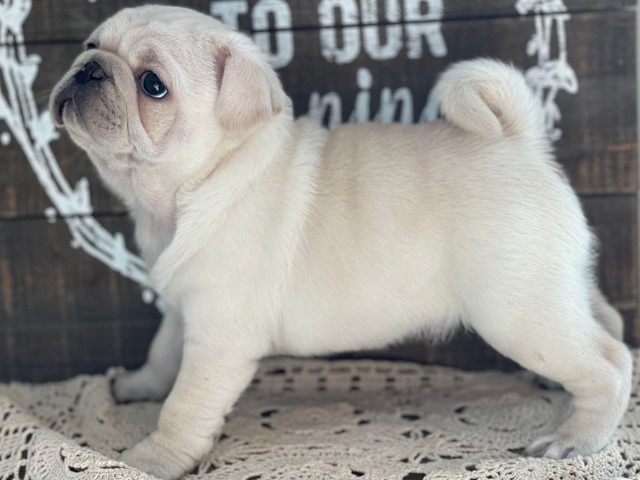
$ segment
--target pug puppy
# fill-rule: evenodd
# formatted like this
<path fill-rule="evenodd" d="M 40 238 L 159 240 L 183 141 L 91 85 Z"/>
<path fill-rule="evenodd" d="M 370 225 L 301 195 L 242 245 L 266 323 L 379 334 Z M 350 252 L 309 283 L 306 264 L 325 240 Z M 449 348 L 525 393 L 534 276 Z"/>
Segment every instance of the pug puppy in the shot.
<path fill-rule="evenodd" d="M 541 107 L 517 70 L 496 61 L 482 59 L 458 63 L 444 73 L 435 87 L 445 119 L 425 125 L 347 125 L 330 132 L 308 119 L 293 120 L 291 104 L 276 75 L 251 40 L 205 15 L 177 7 L 147 6 L 121 11 L 99 27 L 52 94 L 50 106 L 56 126 L 63 127 L 92 160 L 105 183 L 126 203 L 136 223 L 136 240 L 150 269 L 153 285 L 170 306 L 143 368 L 116 380 L 115 395 L 119 400 L 160 399 L 170 391 L 160 414 L 157 431 L 121 455 L 124 462 L 163 479 L 176 479 L 194 467 L 212 448 L 224 418 L 252 378 L 260 358 L 271 355 L 319 355 L 381 347 L 416 333 L 442 338 L 458 326 L 474 329 L 495 349 L 529 369 L 563 385 L 574 397 L 574 412 L 557 430 L 529 444 L 527 454 L 552 458 L 593 454 L 609 441 L 628 404 L 632 359 L 621 339 L 621 318 L 599 292 L 594 276 L 595 244 L 576 196 L 553 157 L 544 130 Z"/>

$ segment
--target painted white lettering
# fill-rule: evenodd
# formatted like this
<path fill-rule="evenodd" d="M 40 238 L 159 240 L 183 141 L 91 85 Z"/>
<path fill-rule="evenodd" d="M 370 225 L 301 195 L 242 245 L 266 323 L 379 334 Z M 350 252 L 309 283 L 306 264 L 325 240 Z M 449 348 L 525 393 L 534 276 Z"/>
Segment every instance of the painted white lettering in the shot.
<path fill-rule="evenodd" d="M 401 25 L 397 24 L 384 27 L 371 26 L 363 26 L 363 32 L 364 46 L 365 50 L 370 57 L 375 60 L 387 60 L 397 57 L 402 47 L 403 41 L 403 34 Z M 378 4 L 377 0 L 362 0 L 361 7 L 362 22 L 365 24 L 375 24 L 379 22 L 378 13 Z M 398 23 L 401 19 L 400 5 L 398 0 L 385 0 L 385 21 Z M 381 41 L 381 30 L 384 28 L 387 42 L 383 45 Z"/>
<path fill-rule="evenodd" d="M 357 73 L 357 85 L 360 90 L 356 97 L 354 109 L 349 119 L 350 123 L 363 123 L 370 120 L 370 91 L 373 81 L 373 77 L 370 71 L 365 68 L 360 68 Z"/>
<path fill-rule="evenodd" d="M 224 2 L 214 1 L 210 2 L 210 14 L 218 19 L 226 25 L 235 30 L 239 30 L 239 17 L 248 12 L 247 0 L 233 0 Z"/>
<path fill-rule="evenodd" d="M 389 87 L 382 90 L 380 102 L 380 109 L 376 115 L 375 120 L 381 123 L 391 123 L 396 121 L 396 116 L 399 111 L 398 121 L 402 123 L 408 124 L 413 122 L 413 98 L 411 90 L 405 86 L 393 92 Z"/>
<path fill-rule="evenodd" d="M 419 59 L 423 57 L 423 39 L 427 39 L 426 40 L 431 53 L 434 57 L 444 57 L 447 53 L 447 47 L 441 32 L 441 20 L 443 13 L 443 5 L 442 0 L 405 0 L 405 18 L 407 22 L 420 22 L 418 23 L 406 23 L 408 57 L 412 59 Z M 423 14 L 420 9 L 425 5 L 428 7 L 427 13 Z"/>
<path fill-rule="evenodd" d="M 274 50 L 271 49 L 270 37 L 273 33 L 263 31 L 254 33 L 254 40 L 261 50 L 266 54 L 270 64 L 276 69 L 284 67 L 290 63 L 294 56 L 294 45 L 293 32 L 290 30 L 292 26 L 292 14 L 289 6 L 284 0 L 259 0 L 254 7 L 252 11 L 252 22 L 254 30 L 266 30 L 270 28 L 269 21 L 270 14 L 272 14 L 275 23 L 272 27 L 276 29 Z"/>
<path fill-rule="evenodd" d="M 358 8 L 355 0 L 322 0 L 318 7 L 319 23 L 321 27 L 320 33 L 321 47 L 322 54 L 327 61 L 342 64 L 350 63 L 357 57 L 360 51 L 360 33 L 358 28 L 354 27 L 348 27 L 350 25 L 356 25 L 358 22 Z M 341 24 L 347 27 L 338 29 L 334 28 L 326 28 L 336 26 L 336 11 L 339 11 L 341 16 Z M 342 46 L 339 46 L 338 34 L 342 35 Z"/>
<path fill-rule="evenodd" d="M 342 123 L 342 105 L 340 96 L 335 92 L 330 92 L 322 96 L 317 92 L 313 92 L 310 97 L 309 108 L 308 115 L 314 119 L 319 123 L 324 123 L 328 113 L 328 118 L 326 124 L 329 129 L 333 129 Z"/>
<path fill-rule="evenodd" d="M 439 100 L 432 89 L 428 97 L 427 102 L 418 120 L 419 123 L 426 123 L 438 119 L 439 115 Z"/>
<path fill-rule="evenodd" d="M 373 83 L 373 76 L 367 68 L 360 68 L 357 73 L 356 82 L 359 90 L 356 96 L 354 107 L 348 119 L 349 123 L 365 123 L 373 120 L 383 123 L 391 123 L 397 121 L 407 124 L 415 122 L 414 115 L 413 94 L 409 88 L 402 87 L 394 91 L 390 88 L 384 88 L 381 93 L 379 110 L 375 114 L 371 110 L 372 101 L 371 90 Z M 336 92 L 329 92 L 323 95 L 318 92 L 313 92 L 310 97 L 308 115 L 320 123 L 324 123 L 330 130 L 342 124 L 343 105 L 341 96 Z M 426 106 L 418 121 L 423 122 L 427 121 L 425 113 L 430 107 Z"/>

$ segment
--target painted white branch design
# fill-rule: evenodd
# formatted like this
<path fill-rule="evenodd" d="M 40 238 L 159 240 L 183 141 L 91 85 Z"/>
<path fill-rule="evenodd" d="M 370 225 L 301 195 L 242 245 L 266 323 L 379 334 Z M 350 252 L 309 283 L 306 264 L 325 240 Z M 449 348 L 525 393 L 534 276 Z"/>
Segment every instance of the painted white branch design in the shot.
<path fill-rule="evenodd" d="M 536 31 L 527 46 L 527 53 L 531 56 L 537 55 L 538 64 L 526 71 L 526 79 L 544 105 L 546 128 L 552 140 L 557 141 L 563 133 L 555 126 L 561 120 L 561 114 L 556 101 L 557 95 L 561 90 L 571 94 L 578 93 L 578 81 L 574 70 L 567 62 L 567 45 L 565 24 L 571 18 L 562 0 L 517 0 L 516 9 L 522 15 L 534 13 L 534 20 Z M 554 29 L 557 37 L 558 47 L 558 58 L 551 58 L 551 48 Z"/>
<path fill-rule="evenodd" d="M 47 111 L 39 112 L 34 98 L 33 83 L 37 75 L 41 57 L 27 53 L 24 43 L 23 25 L 31 10 L 32 0 L 0 0 L 0 51 L 0 66 L 4 90 L 0 88 L 0 120 L 5 122 L 10 132 L 0 132 L 0 145 L 7 146 L 13 137 L 21 147 L 36 176 L 52 203 L 44 212 L 52 222 L 58 217 L 66 221 L 72 237 L 71 245 L 84 251 L 119 273 L 144 287 L 143 300 L 148 303 L 154 302 L 155 296 L 151 290 L 147 270 L 142 259 L 127 249 L 123 235 L 107 231 L 93 216 L 88 180 L 82 177 L 73 188 L 66 179 L 49 145 L 59 137 Z M 538 55 L 538 65 L 526 71 L 527 80 L 544 103 L 547 128 L 555 141 L 561 137 L 561 131 L 554 126 L 560 119 L 560 112 L 555 100 L 560 90 L 575 94 L 578 89 L 575 73 L 567 62 L 565 23 L 570 19 L 562 0 L 518 0 L 515 5 L 520 14 L 534 13 L 536 31 L 527 47 L 528 55 Z M 551 59 L 550 55 L 553 27 L 559 42 L 559 59 Z"/>
<path fill-rule="evenodd" d="M 27 53 L 24 41 L 22 27 L 31 9 L 31 0 L 0 0 L 0 46 L 0 67 L 6 96 L 0 90 L 0 119 L 6 123 L 12 135 L 21 147 L 38 180 L 54 206 L 46 209 L 45 214 L 53 222 L 58 216 L 65 221 L 72 236 L 71 247 L 79 248 L 119 273 L 149 289 L 149 280 L 144 262 L 136 255 L 127 250 L 122 233 L 109 233 L 93 216 L 88 180 L 82 177 L 73 188 L 66 179 L 50 147 L 50 143 L 59 137 L 47 111 L 39 112 L 34 98 L 33 85 L 41 60 L 39 56 Z M 2 144 L 7 145 L 12 138 L 5 131 L 1 138 Z M 153 301 L 154 296 L 147 290 L 142 297 L 147 302 Z"/>

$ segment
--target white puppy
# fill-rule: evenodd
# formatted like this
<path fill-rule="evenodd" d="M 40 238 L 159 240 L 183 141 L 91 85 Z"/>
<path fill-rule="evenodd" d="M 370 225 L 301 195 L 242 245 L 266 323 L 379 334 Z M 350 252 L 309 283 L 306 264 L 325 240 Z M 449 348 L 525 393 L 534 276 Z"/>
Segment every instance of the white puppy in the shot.
<path fill-rule="evenodd" d="M 125 462 L 162 478 L 174 479 L 195 466 L 211 448 L 225 416 L 250 381 L 260 358 L 274 354 L 317 355 L 382 346 L 413 334 L 444 335 L 462 324 L 478 332 L 489 344 L 523 366 L 562 384 L 575 398 L 573 415 L 554 433 L 533 442 L 527 452 L 552 458 L 595 453 L 609 441 L 625 410 L 630 394 L 631 358 L 620 339 L 621 319 L 599 292 L 594 277 L 594 242 L 577 198 L 553 158 L 544 131 L 540 107 L 517 70 L 496 61 L 478 60 L 459 63 L 446 72 L 436 86 L 446 120 L 418 126 L 347 125 L 330 132 L 307 119 L 293 120 L 291 106 L 275 73 L 249 39 L 208 16 L 175 7 L 149 6 L 121 11 L 98 28 L 52 95 L 51 110 L 58 126 L 64 125 L 77 144 L 86 150 L 106 183 L 129 206 L 136 223 L 136 239 L 151 270 L 154 286 L 170 306 L 144 367 L 120 379 L 114 388 L 118 399 L 161 398 L 171 390 L 160 415 L 157 431 L 122 455 Z"/>

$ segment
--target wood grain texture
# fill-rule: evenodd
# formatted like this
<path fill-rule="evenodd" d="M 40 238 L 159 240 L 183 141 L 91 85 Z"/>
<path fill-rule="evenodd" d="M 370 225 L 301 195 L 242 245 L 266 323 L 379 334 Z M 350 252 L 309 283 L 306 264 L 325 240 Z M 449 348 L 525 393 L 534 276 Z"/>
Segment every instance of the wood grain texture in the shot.
<path fill-rule="evenodd" d="M 620 196 L 602 196 L 582 198 L 582 203 L 589 222 L 599 241 L 598 277 L 600 284 L 608 299 L 622 310 L 636 309 L 638 305 L 638 238 L 637 220 L 638 216 L 637 196 L 618 195 Z M 634 344 L 640 344 L 640 333 L 639 324 L 627 325 L 632 333 Z"/>
<path fill-rule="evenodd" d="M 44 219 L 0 220 L 0 344 L 4 345 L 0 361 L 0 381 L 13 380 L 38 381 L 60 379 L 79 372 L 90 373 L 104 372 L 109 366 L 121 364 L 130 368 L 141 365 L 160 316 L 155 308 L 142 302 L 140 288 L 79 250 L 70 247 L 70 237 L 64 222 L 49 223 Z M 640 345 L 637 311 L 638 284 L 637 260 L 637 229 L 634 220 L 637 214 L 637 197 L 630 195 L 589 197 L 583 200 L 586 211 L 602 244 L 598 273 L 603 289 L 613 303 L 626 315 L 627 341 L 633 345 Z M 501 357 L 474 336 L 463 335 L 449 344 L 430 347 L 426 341 L 415 341 L 387 350 L 354 353 L 350 356 L 406 359 L 470 368 L 513 368 L 512 364 Z M 110 215 L 99 219 L 110 230 L 124 232 L 131 247 L 131 223 L 127 217 Z"/>
<path fill-rule="evenodd" d="M 36 0 L 24 30 L 28 42 L 72 41 L 82 41 L 98 25 L 105 19 L 123 8 L 138 6 L 145 3 L 139 0 L 119 0 L 99 1 L 92 3 L 85 0 Z M 326 0 L 306 0 L 302 1 L 282 0 L 183 0 L 179 2 L 167 0 L 156 0 L 152 3 L 179 5 L 195 9 L 204 13 L 217 12 L 227 7 L 227 10 L 238 11 L 237 19 L 239 28 L 245 31 L 254 31 L 263 29 L 254 27 L 253 17 L 267 15 L 275 8 L 287 7 L 291 14 L 291 25 L 296 28 L 316 28 L 320 26 L 318 11 L 319 7 L 340 3 Z M 398 23 L 417 20 L 415 15 L 407 15 L 407 5 L 418 4 L 419 19 L 433 12 L 429 5 L 437 3 L 426 0 L 391 0 L 393 4 L 397 4 L 398 15 L 389 14 L 382 0 L 373 1 L 369 0 L 341 0 L 343 12 L 348 4 L 353 4 L 356 15 L 353 21 L 342 22 L 342 15 L 337 16 L 338 24 L 365 24 Z M 519 15 L 514 0 L 445 0 L 442 15 L 442 20 L 487 18 Z M 564 0 L 569 12 L 604 12 L 635 7 L 635 0 Z M 283 29 L 271 17 L 266 29 L 271 30 Z M 373 18 L 364 15 L 364 5 L 372 4 Z M 230 10 L 226 4 L 234 4 Z"/>
<path fill-rule="evenodd" d="M 121 364 L 132 366 L 139 364 L 146 358 L 147 347 L 158 324 L 159 315 L 154 306 L 143 303 L 139 287 L 82 252 L 70 247 L 70 236 L 64 221 L 51 224 L 44 219 L 0 222 L 0 344 L 2 348 L 0 359 L 0 380 L 18 379 L 32 381 L 40 381 L 64 378 L 80 372 L 103 372 L 110 366 Z M 130 221 L 126 217 L 113 216 L 99 219 L 103 224 L 114 231 L 124 231 L 129 239 L 132 230 Z"/>
<path fill-rule="evenodd" d="M 574 187 L 582 194 L 635 193 L 638 187 L 637 165 L 635 61 L 635 14 L 629 10 L 602 14 L 576 14 L 567 25 L 569 59 L 578 77 L 579 91 L 576 95 L 560 92 L 557 99 L 563 117 L 559 125 L 564 135 L 556 144 L 558 158 L 567 171 Z M 443 26 L 442 32 L 449 52 L 445 58 L 435 58 L 427 52 L 422 60 L 409 59 L 405 49 L 393 61 L 373 61 L 363 49 L 353 63 L 341 65 L 327 61 L 323 56 L 318 31 L 293 31 L 296 53 L 293 61 L 279 72 L 286 91 L 293 97 L 296 116 L 306 114 L 309 110 L 312 96 L 337 92 L 342 100 L 341 120 L 349 121 L 358 94 L 364 95 L 357 82 L 358 72 L 365 69 L 371 73 L 371 86 L 368 90 L 371 118 L 378 112 L 383 90 L 407 87 L 412 91 L 413 107 L 412 121 L 418 121 L 426 105 L 428 95 L 439 73 L 453 61 L 480 56 L 490 56 L 507 60 L 524 69 L 534 66 L 535 60 L 526 55 L 526 45 L 534 30 L 532 18 L 501 18 L 479 21 L 452 21 Z M 0 174 L 0 218 L 18 218 L 24 216 L 41 216 L 50 204 L 18 145 L 14 141 L 6 147 L 0 147 L 3 164 Z M 89 177 L 94 208 L 97 213 L 124 212 L 122 205 L 103 189 L 86 157 L 63 133 L 62 138 L 51 145 L 71 184 L 81 177 Z M 54 44 L 30 46 L 29 51 L 41 56 L 43 60 L 34 90 L 40 94 L 41 107 L 45 109 L 48 93 L 80 50 L 80 45 Z"/>

